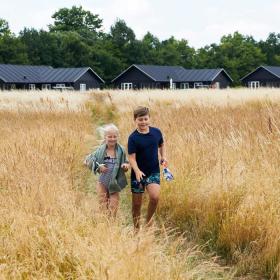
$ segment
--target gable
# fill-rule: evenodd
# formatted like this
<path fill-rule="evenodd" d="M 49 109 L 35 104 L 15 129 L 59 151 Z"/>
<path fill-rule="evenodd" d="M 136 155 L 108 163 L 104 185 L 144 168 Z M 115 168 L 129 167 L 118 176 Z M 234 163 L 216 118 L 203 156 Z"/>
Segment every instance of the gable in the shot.
<path fill-rule="evenodd" d="M 280 78 L 279 78 L 275 75 L 270 72 L 266 69 L 262 67 L 260 67 L 242 79 L 240 79 L 244 82 L 250 81 L 269 80 L 279 80 Z"/>
<path fill-rule="evenodd" d="M 114 80 L 113 80 L 115 83 L 130 82 L 134 83 L 139 82 L 153 82 L 154 80 L 150 77 L 144 73 L 139 69 L 133 65 L 133 66 L 129 68 L 118 77 Z"/>
<path fill-rule="evenodd" d="M 99 80 L 96 76 L 92 71 L 89 70 L 87 71 L 78 78 L 75 82 L 78 83 L 82 83 L 93 82 L 93 81 L 98 84 L 101 83 L 100 78 Z"/>
<path fill-rule="evenodd" d="M 213 82 L 223 82 L 227 81 L 227 82 L 231 83 L 232 81 L 228 75 L 226 74 L 224 70 L 222 70 L 213 80 Z"/>

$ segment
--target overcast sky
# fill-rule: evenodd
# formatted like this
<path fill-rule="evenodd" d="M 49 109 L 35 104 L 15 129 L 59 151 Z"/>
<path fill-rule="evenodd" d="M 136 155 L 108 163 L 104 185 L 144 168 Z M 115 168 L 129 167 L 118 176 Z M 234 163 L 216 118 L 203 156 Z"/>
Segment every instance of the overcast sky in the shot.
<path fill-rule="evenodd" d="M 238 31 L 245 35 L 251 35 L 257 40 L 266 39 L 270 32 L 279 32 L 280 20 L 280 0 L 236 0 L 232 1 L 224 0 L 162 0 L 82 0 L 78 1 L 66 0 L 48 0 L 44 1 L 34 0 L 0 0 L 0 18 L 3 18 L 9 22 L 10 28 L 16 34 L 25 27 L 32 27 L 47 30 L 47 25 L 53 23 L 52 14 L 61 8 L 65 7 L 70 8 L 74 5 L 81 6 L 86 10 L 90 11 L 94 14 L 98 14 L 103 21 L 104 31 L 108 32 L 110 27 L 115 21 L 118 18 L 125 20 L 128 26 L 132 28 L 138 39 L 141 39 L 146 32 L 149 31 L 161 40 L 166 39 L 173 35 L 178 39 L 187 39 L 190 45 L 196 48 L 202 47 L 208 44 L 219 42 L 221 36 Z"/>

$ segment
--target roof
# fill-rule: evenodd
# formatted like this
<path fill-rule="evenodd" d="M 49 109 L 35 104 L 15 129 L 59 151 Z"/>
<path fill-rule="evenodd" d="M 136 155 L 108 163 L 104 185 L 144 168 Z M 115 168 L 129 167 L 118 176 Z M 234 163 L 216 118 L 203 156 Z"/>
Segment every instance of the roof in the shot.
<path fill-rule="evenodd" d="M 41 76 L 46 72 L 51 69 L 53 68 L 49 66 L 36 66 L 22 65 L 0 64 L 0 76 L 4 82 L 9 83 L 17 82 L 18 83 L 36 83 L 41 81 Z"/>
<path fill-rule="evenodd" d="M 82 75 L 88 71 L 91 71 L 103 84 L 104 82 L 90 67 L 74 68 L 53 68 L 50 66 L 38 66 L 22 65 L 0 64 L 0 77 L 4 82 L 9 83 L 54 83 L 61 82 L 65 83 L 70 82 L 76 82 Z"/>
<path fill-rule="evenodd" d="M 227 73 L 224 69 L 185 69 L 185 73 L 183 79 L 186 82 L 207 82 L 211 81 L 211 82 L 222 72 L 224 72 L 227 77 L 232 81 L 234 81 L 232 79 Z"/>
<path fill-rule="evenodd" d="M 133 64 L 119 75 L 111 81 L 113 82 L 116 80 L 134 66 L 136 68 L 156 82 L 169 82 L 171 77 L 174 82 L 189 82 L 202 81 L 200 82 L 207 81 L 212 81 L 222 72 L 224 72 L 228 78 L 232 81 L 232 79 L 227 73 L 224 69 L 186 69 L 181 66 L 170 66 L 148 65 L 143 65 Z"/>
<path fill-rule="evenodd" d="M 252 74 L 258 70 L 262 68 L 266 70 L 277 77 L 278 78 L 280 78 L 280 67 L 278 66 L 260 66 L 253 71 L 248 74 L 239 80 L 241 80 L 241 81 L 248 77 L 248 76 Z"/>
<path fill-rule="evenodd" d="M 121 76 L 131 68 L 134 67 L 136 68 L 156 82 L 169 82 L 171 77 L 174 82 L 176 82 L 180 81 L 180 78 L 183 74 L 185 70 L 182 66 L 170 66 L 150 65 L 145 65 L 133 64 L 119 75 L 111 81 L 113 82 Z"/>

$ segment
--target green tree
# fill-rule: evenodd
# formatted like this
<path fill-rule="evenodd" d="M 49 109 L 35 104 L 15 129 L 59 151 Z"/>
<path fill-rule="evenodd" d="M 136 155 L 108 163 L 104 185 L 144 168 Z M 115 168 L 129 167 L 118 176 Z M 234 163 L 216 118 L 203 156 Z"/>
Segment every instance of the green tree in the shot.
<path fill-rule="evenodd" d="M 0 63 L 21 64 L 27 64 L 29 63 L 27 54 L 26 49 L 24 45 L 20 40 L 20 39 L 13 36 L 7 35 L 2 35 L 0 38 Z"/>
<path fill-rule="evenodd" d="M 187 67 L 187 68 L 192 67 L 195 51 L 194 49 L 188 46 L 188 42 L 184 39 L 180 40 L 176 40 L 173 36 L 168 39 L 163 41 L 162 40 L 159 50 L 159 58 L 160 64 L 165 65 L 178 65 L 182 66 Z"/>
<path fill-rule="evenodd" d="M 149 64 L 156 65 L 160 64 L 159 53 L 159 51 L 161 43 L 159 39 L 155 36 L 149 32 L 147 32 L 144 36 L 141 42 L 141 46 L 142 58 L 141 64 Z"/>
<path fill-rule="evenodd" d="M 139 43 L 137 41 L 134 32 L 131 28 L 126 25 L 125 21 L 118 18 L 114 25 L 111 26 L 110 31 L 107 37 L 107 40 L 110 41 L 110 47 L 111 45 L 110 51 L 118 60 L 119 58 L 120 64 L 118 65 L 123 65 L 124 68 L 129 66 L 130 64 L 139 62 L 138 56 L 140 55 Z M 121 71 L 124 69 L 120 69 Z"/>
<path fill-rule="evenodd" d="M 236 31 L 233 35 L 228 35 L 222 37 L 219 45 L 213 44 L 211 46 L 207 46 L 198 50 L 196 56 L 196 67 L 203 68 L 224 68 L 230 74 L 234 81 L 234 85 L 239 85 L 242 77 L 256 68 L 256 67 L 265 62 L 265 55 L 258 46 L 256 41 L 250 36 L 244 36 Z"/>
<path fill-rule="evenodd" d="M 266 57 L 266 64 L 269 65 L 273 65 L 275 66 L 280 65 L 280 59 L 279 61 L 280 53 L 280 33 L 276 34 L 277 33 L 270 33 L 266 41 L 262 41 L 262 39 L 258 44 L 263 53 L 265 53 Z"/>
<path fill-rule="evenodd" d="M 100 30 L 102 26 L 102 21 L 97 14 L 93 14 L 89 11 L 83 10 L 82 6 L 77 7 L 73 5 L 71 9 L 63 8 L 53 14 L 52 17 L 55 20 L 53 25 L 49 25 L 50 32 L 65 31 L 75 31 L 79 33 L 90 32 L 97 34 L 101 32 Z"/>
<path fill-rule="evenodd" d="M 240 84 L 240 79 L 245 75 L 253 70 L 257 67 L 265 62 L 265 55 L 258 46 L 255 40 L 250 36 L 244 36 L 236 31 L 233 35 L 223 36 L 219 48 L 220 55 L 223 60 L 222 67 L 228 70 L 237 85 Z"/>
<path fill-rule="evenodd" d="M 122 48 L 126 47 L 129 44 L 135 41 L 136 37 L 134 32 L 131 28 L 127 26 L 124 20 L 118 19 L 117 20 L 113 26 L 111 26 L 110 31 L 110 36 L 114 44 L 119 47 Z"/>
<path fill-rule="evenodd" d="M 0 18 L 0 36 L 7 35 L 11 35 L 11 31 L 10 31 L 8 22 L 5 20 Z"/>

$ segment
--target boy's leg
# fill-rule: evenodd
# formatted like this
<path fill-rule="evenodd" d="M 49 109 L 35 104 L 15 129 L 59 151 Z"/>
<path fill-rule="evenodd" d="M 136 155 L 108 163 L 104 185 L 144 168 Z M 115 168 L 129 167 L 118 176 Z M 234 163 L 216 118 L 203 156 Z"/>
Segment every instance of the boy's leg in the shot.
<path fill-rule="evenodd" d="M 140 216 L 141 212 L 142 198 L 143 194 L 141 193 L 132 193 L 132 212 L 134 227 L 137 232 L 140 228 Z"/>
<path fill-rule="evenodd" d="M 147 185 L 147 191 L 149 195 L 149 202 L 147 214 L 146 220 L 146 224 L 148 227 L 152 225 L 152 218 L 156 210 L 158 204 L 160 191 L 160 185 L 155 183 L 154 183 Z"/>
<path fill-rule="evenodd" d="M 100 207 L 102 211 L 106 211 L 108 208 L 108 199 L 109 199 L 107 191 L 105 186 L 99 182 L 97 182 L 96 186 L 96 190 Z"/>
<path fill-rule="evenodd" d="M 119 202 L 119 194 L 118 192 L 114 192 L 116 193 L 110 194 L 109 203 L 109 207 L 110 215 L 115 218 L 118 210 Z"/>

